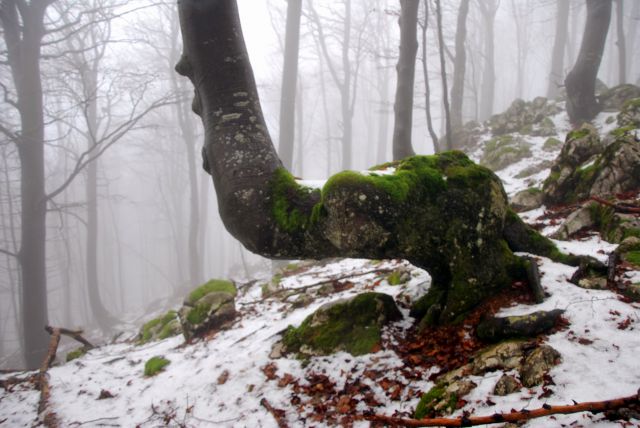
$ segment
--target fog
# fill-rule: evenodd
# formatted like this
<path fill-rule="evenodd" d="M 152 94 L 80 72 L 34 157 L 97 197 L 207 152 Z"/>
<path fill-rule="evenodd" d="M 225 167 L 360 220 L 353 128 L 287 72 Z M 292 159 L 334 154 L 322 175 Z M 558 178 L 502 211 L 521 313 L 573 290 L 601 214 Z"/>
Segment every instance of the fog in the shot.
<path fill-rule="evenodd" d="M 17 81 L 30 79 L 31 73 L 15 73 L 11 22 L 28 27 L 23 17 L 10 18 L 13 2 L 3 0 L 0 45 L 0 288 L 0 369 L 25 367 L 25 319 L 46 320 L 50 325 L 82 329 L 103 341 L 180 301 L 188 290 L 211 278 L 230 278 L 240 282 L 270 274 L 272 262 L 246 251 L 225 229 L 218 216 L 215 193 L 209 176 L 202 168 L 202 133 L 200 119 L 191 112 L 192 85 L 172 70 L 181 53 L 177 9 L 173 2 L 100 0 L 56 0 L 46 10 L 39 62 L 43 96 L 44 172 L 46 215 L 46 302 L 34 306 L 24 285 L 23 223 L 30 221 L 23 200 L 27 164 L 19 147 L 29 133 L 19 109 Z M 399 34 L 399 2 L 388 0 L 302 1 L 292 174 L 307 179 L 323 179 L 345 168 L 359 170 L 391 160 Z M 515 98 L 531 99 L 548 94 L 557 14 L 556 0 L 471 0 L 467 21 L 463 121 L 483 120 L 506 109 Z M 287 0 L 238 0 L 245 37 L 273 144 L 278 143 Z M 640 84 L 640 59 L 634 54 L 639 44 L 640 1 L 623 0 L 622 32 L 626 41 L 625 83 L 621 79 L 615 2 L 599 78 L 608 87 L 623 83 Z M 435 152 L 427 127 L 421 27 L 425 19 L 423 1 L 420 2 L 412 133 L 413 150 L 421 155 Z M 442 83 L 433 1 L 429 6 L 426 52 L 431 93 L 429 105 L 436 134 L 441 137 L 445 128 Z M 587 11 L 583 0 L 564 0 L 570 3 L 566 42 L 563 51 L 565 77 L 577 58 Z M 480 5 L 495 5 L 494 41 L 495 83 L 493 107 L 483 108 L 483 75 L 486 71 L 486 20 Z M 445 1 L 442 8 L 445 66 L 449 86 L 453 75 L 458 1 Z M 345 4 L 351 7 L 349 38 L 345 38 Z M 340 111 L 346 95 L 351 115 Z M 349 142 L 351 159 L 346 162 L 343 147 Z"/>

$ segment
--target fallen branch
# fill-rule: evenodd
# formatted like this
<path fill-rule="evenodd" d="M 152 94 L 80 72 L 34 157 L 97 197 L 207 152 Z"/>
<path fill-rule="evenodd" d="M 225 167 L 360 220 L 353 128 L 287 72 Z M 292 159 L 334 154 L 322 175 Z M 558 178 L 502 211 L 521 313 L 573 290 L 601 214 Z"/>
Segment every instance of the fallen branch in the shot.
<path fill-rule="evenodd" d="M 275 408 L 270 404 L 266 398 L 261 398 L 260 404 L 268 410 L 273 416 L 276 421 L 279 428 L 288 428 L 288 426 L 284 419 L 285 418 L 285 414 L 284 410 Z"/>
<path fill-rule="evenodd" d="M 445 426 L 443 427 L 465 427 L 507 422 L 512 423 L 559 414 L 569 414 L 583 412 L 597 413 L 614 410 L 640 404 L 640 389 L 637 394 L 632 396 L 610 400 L 602 401 L 578 403 L 573 405 L 557 406 L 544 405 L 540 409 L 514 411 L 510 413 L 498 413 L 488 416 L 465 416 L 458 418 L 443 418 L 417 419 L 403 418 L 380 415 L 364 415 L 363 419 L 373 422 L 378 422 L 393 426 L 416 427 Z"/>
<path fill-rule="evenodd" d="M 50 396 L 50 388 L 48 380 L 48 370 L 55 358 L 60 339 L 60 329 L 54 328 L 48 326 L 44 329 L 51 334 L 51 338 L 48 351 L 40 367 L 39 374 L 38 384 L 40 391 L 40 396 L 38 408 L 38 415 L 43 417 L 45 426 L 50 427 L 54 427 L 58 426 L 56 419 L 53 413 L 45 414 Z"/>
<path fill-rule="evenodd" d="M 600 198 L 592 195 L 590 199 L 594 201 L 603 205 L 608 206 L 612 208 L 617 212 L 628 214 L 640 214 L 640 207 L 628 206 L 621 205 L 610 202 Z"/>
<path fill-rule="evenodd" d="M 53 331 L 56 329 L 59 331 L 59 334 L 68 336 L 74 339 L 80 343 L 84 345 L 84 347 L 88 350 L 95 348 L 91 343 L 82 336 L 83 330 L 70 330 L 65 328 L 54 328 L 46 325 L 45 329 L 49 334 L 53 334 Z"/>

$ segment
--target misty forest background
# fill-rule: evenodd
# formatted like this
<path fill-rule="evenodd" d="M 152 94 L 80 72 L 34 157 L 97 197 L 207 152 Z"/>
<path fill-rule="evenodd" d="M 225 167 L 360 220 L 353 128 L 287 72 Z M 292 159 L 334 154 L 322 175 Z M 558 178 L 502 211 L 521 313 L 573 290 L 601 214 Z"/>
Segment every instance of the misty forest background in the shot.
<path fill-rule="evenodd" d="M 170 2 L 107 0 L 2 0 L 0 36 L 0 368 L 20 368 L 40 361 L 48 343 L 43 324 L 86 328 L 112 336 L 124 323 L 139 323 L 146 315 L 179 299 L 191 288 L 214 276 L 245 280 L 272 268 L 272 262 L 245 251 L 224 229 L 218 217 L 214 189 L 201 166 L 201 122 L 191 112 L 192 86 L 172 70 L 182 51 L 176 4 Z M 283 74 L 288 1 L 282 0 L 239 0 L 243 25 L 269 129 L 274 136 L 287 132 L 293 136 L 293 152 L 280 154 L 296 176 L 321 180 L 342 169 L 362 169 L 391 160 L 399 39 L 400 2 L 392 0 L 289 0 L 300 5 L 299 60 L 295 92 L 281 88 L 293 78 Z M 576 60 L 584 29 L 586 11 L 585 0 L 480 0 L 442 1 L 442 50 L 437 36 L 436 1 L 419 1 L 412 139 L 415 153 L 430 154 L 445 131 L 443 83 L 451 90 L 455 70 L 465 67 L 462 106 L 458 108 L 462 123 L 472 120 L 482 121 L 503 110 L 515 99 L 562 95 L 562 82 Z M 45 229 L 29 239 L 44 241 L 46 269 L 39 273 L 35 259 L 27 259 L 22 225 L 31 223 L 25 197 L 38 166 L 19 142 L 27 136 L 25 103 L 13 77 L 21 78 L 27 94 L 42 85 L 43 103 L 40 107 L 44 129 L 44 173 Z M 635 53 L 640 45 L 640 0 L 615 0 L 599 78 L 607 87 L 623 83 L 640 84 L 640 61 Z M 25 274 L 46 290 L 44 297 L 26 286 Z M 21 37 L 22 57 L 16 66 L 15 33 Z M 26 61 L 28 49 L 39 51 L 33 64 Z M 289 109 L 296 121 L 279 122 Z M 31 362 L 24 348 L 38 348 Z M 466 34 L 460 49 L 455 46 L 464 30 Z M 17 3 L 20 16 L 10 14 Z M 38 29 L 38 12 L 45 26 Z M 430 133 L 426 115 L 433 119 Z"/>

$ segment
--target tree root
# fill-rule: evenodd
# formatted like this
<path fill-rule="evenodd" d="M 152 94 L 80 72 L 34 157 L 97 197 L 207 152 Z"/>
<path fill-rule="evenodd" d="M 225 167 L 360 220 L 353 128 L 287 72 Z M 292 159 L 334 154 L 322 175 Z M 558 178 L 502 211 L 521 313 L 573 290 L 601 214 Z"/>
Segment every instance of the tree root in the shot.
<path fill-rule="evenodd" d="M 464 427 L 506 422 L 513 423 L 531 419 L 550 416 L 556 414 L 569 414 L 583 412 L 599 413 L 612 411 L 634 405 L 640 405 L 640 389 L 637 394 L 627 397 L 603 401 L 576 403 L 572 405 L 556 406 L 545 405 L 541 408 L 530 410 L 525 409 L 508 413 L 498 413 L 488 416 L 464 416 L 457 418 L 440 418 L 416 419 L 393 417 L 382 415 L 364 415 L 363 419 L 373 422 L 377 422 L 392 426 L 417 427 L 441 426 L 448 427 Z"/>

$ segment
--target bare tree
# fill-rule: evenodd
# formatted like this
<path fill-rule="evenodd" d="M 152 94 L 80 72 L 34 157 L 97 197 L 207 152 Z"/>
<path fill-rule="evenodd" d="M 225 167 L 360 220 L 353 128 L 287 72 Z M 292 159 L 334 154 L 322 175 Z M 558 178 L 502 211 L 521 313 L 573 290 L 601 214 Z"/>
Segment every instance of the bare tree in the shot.
<path fill-rule="evenodd" d="M 291 169 L 293 161 L 294 141 L 295 133 L 295 117 L 296 95 L 298 72 L 298 56 L 300 33 L 300 25 L 302 9 L 302 0 L 287 0 L 287 11 L 283 69 L 281 90 L 280 111 L 279 142 L 279 153 L 284 164 L 287 168 Z"/>
<path fill-rule="evenodd" d="M 624 7 L 623 9 L 624 1 L 622 0 L 615 0 L 616 10 L 616 21 L 617 39 L 616 44 L 618 48 L 618 83 L 621 84 L 626 83 L 627 79 L 626 74 L 627 67 L 626 48 L 626 40 L 624 28 Z"/>
<path fill-rule="evenodd" d="M 582 42 L 576 63 L 565 79 L 565 84 L 567 91 L 567 110 L 570 120 L 575 126 L 583 122 L 592 120 L 600 111 L 600 106 L 595 96 L 595 86 L 610 23 L 612 7 L 612 0 L 586 0 L 587 10 L 587 18 Z"/>
<path fill-rule="evenodd" d="M 419 0 L 400 0 L 401 11 L 399 20 L 400 34 L 400 51 L 397 66 L 397 81 L 396 94 L 394 106 L 395 116 L 393 138 L 393 159 L 398 160 L 415 154 L 411 144 L 415 71 L 415 62 L 418 45 L 417 40 L 417 20 Z"/>
<path fill-rule="evenodd" d="M 451 127 L 454 133 L 463 126 L 463 108 L 465 79 L 466 59 L 466 46 L 465 46 L 467 30 L 467 17 L 469 9 L 469 0 L 461 0 L 458 12 L 456 33 L 455 40 L 455 50 L 454 71 L 451 92 Z"/>
<path fill-rule="evenodd" d="M 485 120 L 493 114 L 495 90 L 495 69 L 494 46 L 495 42 L 494 38 L 494 26 L 495 18 L 499 5 L 499 0 L 478 0 L 478 5 L 483 17 L 484 39 L 484 67 L 482 77 L 479 116 L 479 120 Z"/>
<path fill-rule="evenodd" d="M 443 91 L 443 99 L 445 118 L 445 133 L 446 144 L 445 146 L 446 150 L 452 150 L 453 146 L 452 141 L 452 129 L 450 115 L 450 109 L 448 91 L 446 67 L 445 54 L 446 47 L 444 41 L 442 21 L 442 12 L 440 0 L 435 0 L 436 8 L 437 28 L 439 47 L 439 52 L 441 71 L 441 75 Z"/>
<path fill-rule="evenodd" d="M 556 98 L 560 92 L 559 89 L 564 79 L 564 61 L 567 42 L 567 35 L 568 29 L 570 4 L 569 0 L 557 2 L 555 34 L 551 62 L 551 68 L 547 93 L 547 98 Z"/>
<path fill-rule="evenodd" d="M 431 93 L 428 66 L 427 35 L 429 16 L 429 0 L 424 0 L 424 18 L 419 24 L 421 27 L 421 36 L 422 55 L 421 59 L 423 71 L 423 76 L 425 88 L 425 109 L 428 131 L 432 140 L 435 153 L 439 153 L 441 150 L 438 137 L 434 129 L 431 110 Z"/>

